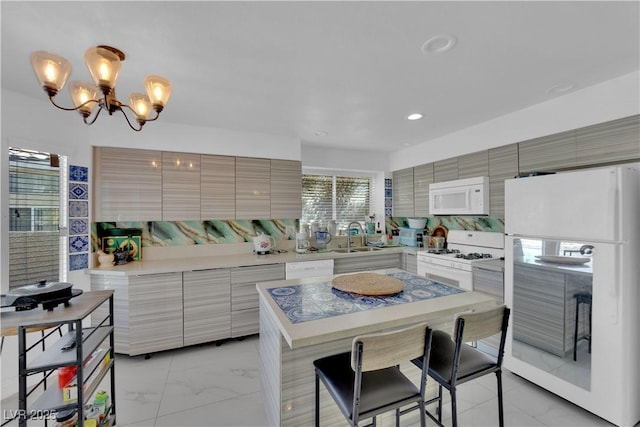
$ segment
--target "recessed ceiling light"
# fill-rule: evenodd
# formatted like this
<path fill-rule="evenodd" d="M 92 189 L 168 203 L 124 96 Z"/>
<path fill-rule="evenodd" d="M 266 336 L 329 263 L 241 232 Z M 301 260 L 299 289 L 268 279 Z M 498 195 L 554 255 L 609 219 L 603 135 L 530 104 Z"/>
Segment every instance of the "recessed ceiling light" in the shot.
<path fill-rule="evenodd" d="M 423 117 L 422 114 L 418 113 L 415 113 L 410 115 L 406 118 L 409 120 L 417 120 L 422 118 Z"/>
<path fill-rule="evenodd" d="M 574 84 L 570 83 L 561 83 L 555 85 L 548 89 L 547 88 L 547 93 L 550 94 L 561 94 L 569 91 L 573 89 L 574 88 Z"/>
<path fill-rule="evenodd" d="M 327 136 L 328 134 L 328 132 L 327 131 L 319 130 L 313 133 L 314 136 Z"/>
<path fill-rule="evenodd" d="M 447 51 L 453 48 L 457 42 L 457 38 L 455 36 L 446 34 L 442 34 L 433 37 L 426 41 L 422 46 L 422 52 L 426 54 L 431 54 L 442 53 Z"/>

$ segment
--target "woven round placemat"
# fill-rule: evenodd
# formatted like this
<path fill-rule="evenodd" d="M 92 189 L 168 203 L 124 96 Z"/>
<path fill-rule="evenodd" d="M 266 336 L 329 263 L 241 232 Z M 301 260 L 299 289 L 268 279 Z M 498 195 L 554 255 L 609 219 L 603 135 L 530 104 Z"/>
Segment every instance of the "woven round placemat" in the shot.
<path fill-rule="evenodd" d="M 390 295 L 398 293 L 402 291 L 404 286 L 401 280 L 387 276 L 375 273 L 356 273 L 336 277 L 332 281 L 332 286 L 337 289 L 346 292 L 369 296 L 375 296 Z"/>

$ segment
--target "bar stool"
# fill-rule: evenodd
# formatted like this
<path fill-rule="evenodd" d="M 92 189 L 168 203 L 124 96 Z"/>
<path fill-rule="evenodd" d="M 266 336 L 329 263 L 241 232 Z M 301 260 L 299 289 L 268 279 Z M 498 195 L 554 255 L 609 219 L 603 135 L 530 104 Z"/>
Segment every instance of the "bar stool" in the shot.
<path fill-rule="evenodd" d="M 579 340 L 584 339 L 588 341 L 588 352 L 591 353 L 591 345 L 592 323 L 592 294 L 588 293 L 577 293 L 573 296 L 576 298 L 576 311 L 575 322 L 574 337 L 573 360 L 577 362 L 577 344 Z M 588 333 L 582 336 L 578 337 L 580 306 L 582 304 L 588 305 L 589 310 L 588 321 Z"/>

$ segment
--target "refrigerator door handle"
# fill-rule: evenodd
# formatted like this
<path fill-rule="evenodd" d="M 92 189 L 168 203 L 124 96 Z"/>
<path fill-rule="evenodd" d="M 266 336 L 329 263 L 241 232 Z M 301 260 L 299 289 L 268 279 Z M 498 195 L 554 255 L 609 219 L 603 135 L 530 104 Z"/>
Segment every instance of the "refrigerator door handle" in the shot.
<path fill-rule="evenodd" d="M 610 301 L 607 305 L 610 307 L 607 317 L 612 325 L 618 324 L 618 316 L 620 296 L 620 289 L 619 289 L 621 277 L 621 270 L 623 262 L 622 259 L 622 245 L 618 244 L 615 244 L 612 251 L 606 253 L 610 253 L 612 258 L 604 261 L 603 264 L 609 265 L 613 267 L 610 279 L 606 281 L 606 288 L 608 289 L 607 296 Z"/>
<path fill-rule="evenodd" d="M 618 172 L 614 169 L 609 172 L 609 186 L 606 199 L 607 207 L 607 217 L 611 219 L 609 222 L 611 235 L 611 240 L 616 242 L 620 241 L 619 224 L 620 219 L 618 213 L 619 215 L 618 202 L 619 204 L 618 196 L 619 198 L 618 189 Z"/>

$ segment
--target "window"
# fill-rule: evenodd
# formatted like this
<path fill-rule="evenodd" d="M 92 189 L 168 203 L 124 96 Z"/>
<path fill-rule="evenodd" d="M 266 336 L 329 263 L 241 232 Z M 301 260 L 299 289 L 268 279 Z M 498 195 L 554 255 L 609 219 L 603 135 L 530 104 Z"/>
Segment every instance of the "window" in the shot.
<path fill-rule="evenodd" d="M 21 286 L 42 280 L 57 281 L 61 280 L 60 267 L 61 241 L 60 234 L 60 196 L 61 182 L 59 162 L 59 156 L 25 149 L 9 148 L 9 163 L 9 287 Z"/>
<path fill-rule="evenodd" d="M 302 213 L 301 224 L 314 222 L 325 224 L 331 220 L 336 220 L 338 227 L 346 228 L 350 221 L 364 221 L 371 211 L 370 204 L 372 183 L 369 177 L 350 177 L 331 175 L 310 175 L 304 174 L 302 178 Z"/>

